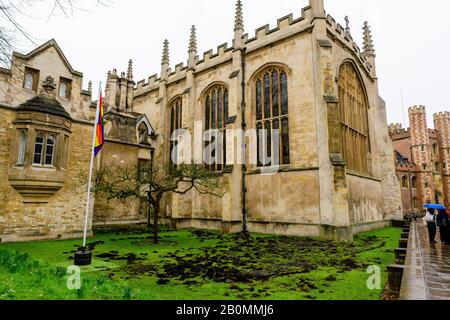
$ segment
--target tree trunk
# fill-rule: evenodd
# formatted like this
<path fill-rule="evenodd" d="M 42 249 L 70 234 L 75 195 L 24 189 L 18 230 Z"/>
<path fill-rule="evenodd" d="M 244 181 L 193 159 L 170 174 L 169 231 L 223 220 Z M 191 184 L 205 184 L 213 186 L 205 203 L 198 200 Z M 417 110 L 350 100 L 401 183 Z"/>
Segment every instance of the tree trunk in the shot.
<path fill-rule="evenodd" d="M 158 244 L 159 243 L 158 238 L 158 221 L 160 208 L 160 204 L 158 201 L 156 204 L 155 202 L 154 208 L 153 227 L 153 242 L 154 244 Z"/>
<path fill-rule="evenodd" d="M 147 222 L 149 228 L 151 225 L 151 212 L 152 206 L 151 202 L 147 201 L 149 202 L 146 202 L 147 208 Z"/>

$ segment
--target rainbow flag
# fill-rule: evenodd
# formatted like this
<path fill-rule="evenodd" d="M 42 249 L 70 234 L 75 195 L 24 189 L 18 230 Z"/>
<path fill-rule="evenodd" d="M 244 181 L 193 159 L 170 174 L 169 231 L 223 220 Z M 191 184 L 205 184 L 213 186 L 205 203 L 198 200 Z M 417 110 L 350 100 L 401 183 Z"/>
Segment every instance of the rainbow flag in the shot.
<path fill-rule="evenodd" d="M 102 92 L 100 89 L 99 99 L 99 103 L 96 118 L 97 120 L 95 130 L 95 135 L 94 156 L 97 156 L 103 146 L 104 142 L 104 116 L 103 101 Z"/>

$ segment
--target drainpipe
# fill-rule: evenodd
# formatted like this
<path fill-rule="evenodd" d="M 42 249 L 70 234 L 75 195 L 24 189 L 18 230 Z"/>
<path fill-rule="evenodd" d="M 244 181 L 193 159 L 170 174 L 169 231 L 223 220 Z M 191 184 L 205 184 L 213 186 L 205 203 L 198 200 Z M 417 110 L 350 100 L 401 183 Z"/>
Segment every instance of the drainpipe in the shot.
<path fill-rule="evenodd" d="M 242 145 L 242 154 L 244 160 L 242 166 L 242 207 L 243 229 L 243 233 L 248 233 L 247 222 L 247 194 L 246 177 L 247 173 L 246 158 L 246 147 L 245 134 L 247 125 L 246 120 L 245 84 L 246 58 L 246 48 L 241 48 L 241 73 L 242 71 L 241 79 L 241 106 L 242 118 L 241 127 L 243 132 Z"/>

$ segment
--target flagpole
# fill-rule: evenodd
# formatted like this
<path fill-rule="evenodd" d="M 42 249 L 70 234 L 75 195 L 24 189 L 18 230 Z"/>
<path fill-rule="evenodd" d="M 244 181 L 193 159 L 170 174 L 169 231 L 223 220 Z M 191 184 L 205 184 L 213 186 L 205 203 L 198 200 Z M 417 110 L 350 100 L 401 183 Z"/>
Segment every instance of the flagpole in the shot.
<path fill-rule="evenodd" d="M 86 209 L 85 224 L 84 231 L 83 244 L 83 248 L 86 248 L 87 237 L 87 233 L 89 217 L 90 206 L 91 198 L 92 176 L 93 176 L 93 167 L 95 155 L 96 130 L 99 119 L 99 113 L 100 103 L 102 98 L 101 96 L 102 92 L 101 87 L 102 89 L 102 84 L 100 81 L 99 88 L 99 98 L 97 104 L 93 135 L 92 144 L 91 154 L 90 167 L 88 186 L 87 200 Z"/>

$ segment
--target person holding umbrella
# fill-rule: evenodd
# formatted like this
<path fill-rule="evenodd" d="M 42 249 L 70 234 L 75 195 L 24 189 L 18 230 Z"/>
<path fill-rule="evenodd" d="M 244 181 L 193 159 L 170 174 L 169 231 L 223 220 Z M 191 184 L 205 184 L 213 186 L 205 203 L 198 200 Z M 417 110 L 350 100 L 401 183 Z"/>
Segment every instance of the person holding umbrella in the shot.
<path fill-rule="evenodd" d="M 436 235 L 437 231 L 436 226 L 436 218 L 435 209 L 431 208 L 428 204 L 425 208 L 428 210 L 424 219 L 426 222 L 428 230 L 430 243 L 432 244 L 436 244 L 437 243 L 435 240 Z"/>
<path fill-rule="evenodd" d="M 439 209 L 438 212 L 436 219 L 437 226 L 439 227 L 440 232 L 441 242 L 444 244 L 450 244 L 449 225 L 449 217 L 445 209 Z"/>

